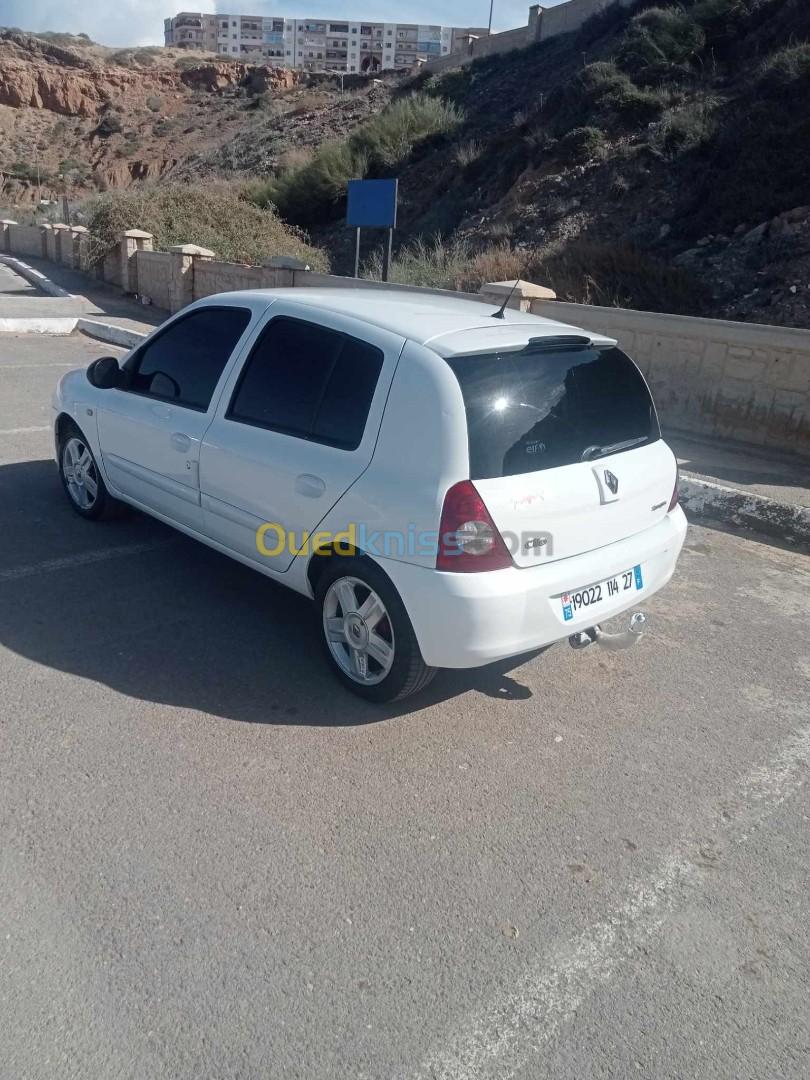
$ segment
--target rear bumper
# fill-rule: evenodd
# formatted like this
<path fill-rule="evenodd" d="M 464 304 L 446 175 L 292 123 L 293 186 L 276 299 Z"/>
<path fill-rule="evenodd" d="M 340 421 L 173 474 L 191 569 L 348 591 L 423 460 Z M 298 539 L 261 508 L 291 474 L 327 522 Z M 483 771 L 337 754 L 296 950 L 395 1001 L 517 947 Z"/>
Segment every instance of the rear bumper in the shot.
<path fill-rule="evenodd" d="M 453 574 L 386 559 L 377 560 L 394 583 L 408 611 L 426 664 L 438 667 L 471 668 L 543 647 L 631 608 L 638 607 L 671 579 L 686 535 L 687 521 L 679 506 L 655 526 L 626 539 L 582 555 L 526 569 L 514 568 L 478 574 Z M 559 595 L 596 583 L 622 572 L 641 563 L 644 584 L 642 589 L 618 596 L 600 606 L 598 615 L 586 610 L 565 622 Z"/>

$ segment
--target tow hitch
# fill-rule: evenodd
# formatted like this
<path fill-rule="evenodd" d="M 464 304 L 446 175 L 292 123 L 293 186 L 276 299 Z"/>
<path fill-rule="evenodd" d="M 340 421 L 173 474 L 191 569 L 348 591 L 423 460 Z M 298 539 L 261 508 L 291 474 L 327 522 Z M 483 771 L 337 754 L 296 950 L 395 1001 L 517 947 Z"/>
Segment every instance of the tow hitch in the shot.
<path fill-rule="evenodd" d="M 646 623 L 646 617 L 642 612 L 637 612 L 632 615 L 627 631 L 617 633 L 610 633 L 603 630 L 598 624 L 581 632 L 569 636 L 569 645 L 576 650 L 581 650 L 595 643 L 606 649 L 615 651 L 630 648 L 636 645 L 642 638 Z"/>

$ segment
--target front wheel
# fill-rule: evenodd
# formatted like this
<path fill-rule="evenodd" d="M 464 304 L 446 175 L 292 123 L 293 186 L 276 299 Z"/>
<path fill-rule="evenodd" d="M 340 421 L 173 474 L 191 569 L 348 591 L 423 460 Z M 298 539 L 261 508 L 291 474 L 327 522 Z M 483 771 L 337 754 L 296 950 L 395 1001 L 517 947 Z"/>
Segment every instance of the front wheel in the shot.
<path fill-rule="evenodd" d="M 367 700 L 380 703 L 403 699 L 423 689 L 437 672 L 424 663 L 411 623 L 401 599 L 384 574 L 370 560 L 334 555 L 326 556 L 333 562 L 323 573 L 316 587 L 316 601 L 320 610 L 323 641 L 333 670 L 348 689 Z"/>
<path fill-rule="evenodd" d="M 59 456 L 59 473 L 66 494 L 74 510 L 85 519 L 96 520 L 106 517 L 114 516 L 121 504 L 108 493 L 89 445 L 80 429 L 72 423 L 60 441 Z"/>

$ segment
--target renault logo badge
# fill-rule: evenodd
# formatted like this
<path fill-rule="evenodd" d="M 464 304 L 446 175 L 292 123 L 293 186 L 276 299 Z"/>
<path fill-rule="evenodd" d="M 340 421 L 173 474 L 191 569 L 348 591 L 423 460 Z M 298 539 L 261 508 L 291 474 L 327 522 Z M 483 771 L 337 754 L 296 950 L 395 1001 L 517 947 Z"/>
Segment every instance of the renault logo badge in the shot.
<path fill-rule="evenodd" d="M 604 472 L 604 480 L 606 485 L 612 494 L 616 495 L 618 491 L 619 483 L 618 479 L 611 471 L 606 469 Z"/>

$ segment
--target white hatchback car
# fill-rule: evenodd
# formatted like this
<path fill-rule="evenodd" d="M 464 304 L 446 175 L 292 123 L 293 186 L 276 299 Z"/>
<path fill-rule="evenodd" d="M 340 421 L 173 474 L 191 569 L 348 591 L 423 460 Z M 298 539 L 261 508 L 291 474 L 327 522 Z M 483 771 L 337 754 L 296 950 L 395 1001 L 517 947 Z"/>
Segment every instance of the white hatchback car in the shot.
<path fill-rule="evenodd" d="M 62 377 L 52 402 L 56 455 L 65 491 L 78 514 L 96 520 L 126 502 L 316 600 L 325 652 L 345 686 L 374 702 L 402 698 L 424 687 L 438 667 L 471 668 L 567 639 L 577 647 L 597 640 L 617 648 L 637 640 L 643 615 L 622 635 L 605 635 L 598 623 L 636 605 L 670 581 L 687 527 L 678 501 L 676 460 L 662 437 L 648 386 L 634 363 L 608 338 L 512 310 L 495 312 L 485 304 L 395 290 L 301 289 L 225 293 L 194 303 L 162 325 L 120 363 L 109 356 Z"/>

